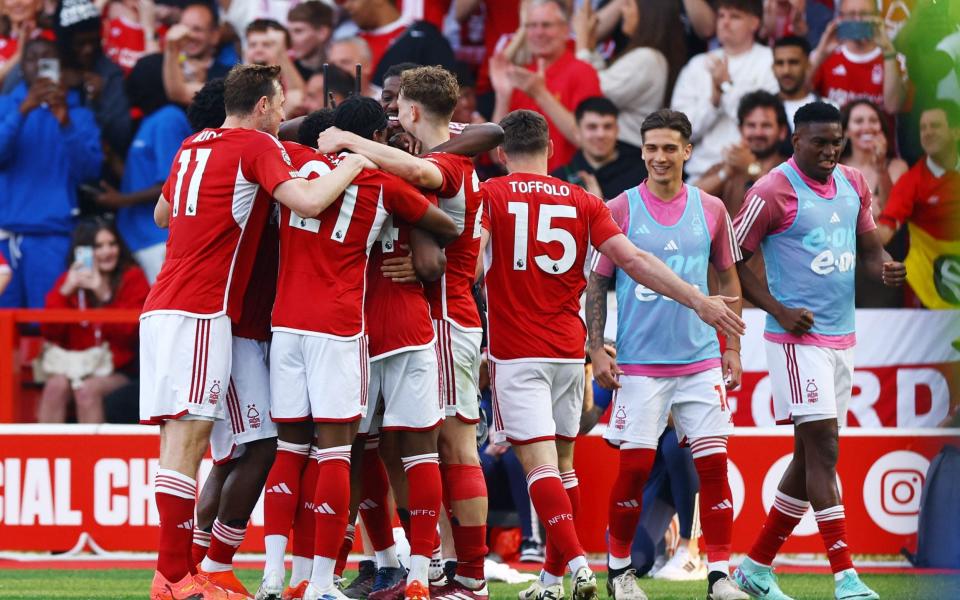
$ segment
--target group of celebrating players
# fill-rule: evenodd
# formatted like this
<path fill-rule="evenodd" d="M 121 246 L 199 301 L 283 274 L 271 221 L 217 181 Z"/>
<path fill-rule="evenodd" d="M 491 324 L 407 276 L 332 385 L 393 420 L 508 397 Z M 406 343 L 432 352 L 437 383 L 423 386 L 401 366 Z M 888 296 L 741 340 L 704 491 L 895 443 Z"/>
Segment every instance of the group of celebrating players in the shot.
<path fill-rule="evenodd" d="M 801 516 L 812 504 L 836 579 L 837 598 L 877 598 L 853 570 L 835 473 L 837 434 L 851 392 L 854 265 L 858 250 L 869 275 L 900 286 L 906 271 L 883 252 L 870 216 L 870 191 L 858 171 L 837 165 L 843 134 L 838 111 L 825 103 L 811 103 L 796 113 L 795 156 L 756 183 L 733 223 L 720 200 L 683 183 L 683 164 L 691 156 L 690 123 L 681 112 L 658 110 L 643 123 L 643 154 L 650 178 L 608 203 L 546 173 L 551 147 L 546 120 L 535 111 L 514 111 L 496 125 L 471 127 L 452 140 L 450 119 L 459 96 L 455 76 L 436 66 L 388 72 L 385 83 L 395 99 L 385 106 L 358 96 L 285 126 L 278 67 L 242 65 L 204 89 L 226 113 L 183 142 L 155 210 L 157 224 L 169 227 L 166 259 L 141 316 L 141 421 L 160 425 L 161 444 L 155 491 L 160 520 L 159 556 L 150 596 L 153 600 L 248 598 L 231 565 L 257 498 L 264 491 L 266 566 L 256 599 L 343 600 L 342 573 L 360 515 L 378 569 L 365 594 L 372 600 L 478 600 L 488 598 L 485 576 L 487 493 L 475 446 L 484 315 L 493 413 L 492 442 L 512 445 L 527 475 L 530 498 L 547 532 L 547 554 L 539 579 L 520 593 L 520 600 L 560 600 L 568 567 L 574 600 L 595 599 L 598 585 L 573 526 L 582 498 L 572 459 L 585 388 L 585 347 L 600 385 L 618 389 L 606 438 L 619 448 L 620 468 L 609 497 L 608 592 L 617 600 L 645 599 L 629 557 L 644 485 L 669 414 L 691 447 L 700 482 L 700 513 L 709 567 L 707 599 L 785 598 L 769 565 Z M 725 393 L 740 378 L 741 294 L 769 314 L 765 335 L 777 418 L 795 423 L 796 451 L 755 547 L 732 576 L 728 566 L 733 514 L 725 448 L 733 427 Z M 469 155 L 495 148 L 509 174 L 480 184 Z M 456 570 L 436 569 L 440 510 L 448 516 Z M 606 290 L 613 283 L 619 303 L 616 354 L 604 344 Z M 400 565 L 392 531 L 392 503 L 410 541 L 409 570 Z M 209 445 L 215 464 L 197 501 L 197 472 Z M 741 265 L 762 247 L 768 283 Z M 419 157 L 384 143 L 391 132 L 426 150 Z M 482 279 L 487 309 L 482 316 L 471 289 Z M 292 530 L 293 571 L 287 587 L 284 557 Z M 709 264 L 717 273 L 719 296 L 706 296 Z M 588 286 L 584 267 L 594 253 L 597 259 Z M 587 328 L 578 313 L 586 289 Z M 302 143 L 278 141 L 291 131 Z"/>

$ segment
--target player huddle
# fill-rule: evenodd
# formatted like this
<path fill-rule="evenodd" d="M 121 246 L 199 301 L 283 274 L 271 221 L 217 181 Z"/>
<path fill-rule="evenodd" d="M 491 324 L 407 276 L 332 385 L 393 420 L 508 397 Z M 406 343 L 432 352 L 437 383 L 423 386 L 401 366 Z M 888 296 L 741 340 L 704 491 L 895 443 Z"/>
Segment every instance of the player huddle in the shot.
<path fill-rule="evenodd" d="M 598 382 L 618 389 L 614 410 L 624 413 L 605 434 L 619 448 L 620 472 L 609 496 L 608 592 L 618 600 L 644 599 L 628 552 L 641 510 L 641 492 L 669 413 L 690 444 L 701 481 L 701 518 L 709 565 L 708 599 L 783 598 L 769 564 L 808 506 L 813 505 L 836 577 L 838 598 L 877 598 L 853 571 L 835 477 L 837 425 L 850 394 L 853 299 L 853 269 L 825 269 L 824 253 L 861 253 L 868 273 L 894 286 L 903 281 L 903 266 L 889 261 L 872 230 L 869 189 L 858 172 L 836 166 L 842 136 L 839 114 L 818 102 L 797 111 L 797 156 L 757 183 L 734 225 L 719 200 L 682 183 L 683 163 L 690 157 L 690 124 L 682 113 L 658 110 L 642 126 L 649 180 L 606 205 L 601 199 L 546 174 L 551 145 L 545 118 L 531 111 L 512 112 L 500 123 L 449 137 L 458 91 L 455 76 L 436 66 L 387 73 L 385 84 L 398 99 L 385 108 L 370 99 L 350 98 L 333 110 L 318 111 L 299 124 L 299 143 L 277 141 L 284 105 L 277 67 L 236 66 L 221 87 L 226 119 L 213 119 L 181 145 L 154 214 L 169 229 L 166 260 L 141 316 L 141 421 L 160 424 L 161 446 L 155 489 L 161 533 L 151 599 L 249 598 L 231 567 L 259 493 L 264 490 L 266 568 L 256 599 L 344 599 L 341 577 L 359 514 L 376 558 L 376 575 L 350 585 L 350 597 L 462 600 L 486 599 L 486 488 L 475 445 L 484 315 L 493 406 L 493 442 L 512 445 L 527 475 L 530 497 L 547 533 L 547 554 L 540 578 L 520 594 L 520 600 L 559 600 L 568 568 L 574 600 L 591 600 L 599 592 L 573 524 L 582 499 L 572 459 L 583 399 L 586 338 Z M 733 514 L 726 468 L 726 445 L 732 426 L 724 389 L 738 384 L 742 294 L 771 315 L 766 334 L 777 416 L 796 423 L 797 451 L 755 548 L 731 579 L 728 565 Z M 619 318 L 616 360 L 604 347 L 605 293 L 612 280 L 617 288 Z M 480 183 L 468 155 L 496 148 L 510 175 Z M 445 572 L 434 564 L 441 509 L 449 519 L 456 570 Z M 410 541 L 409 570 L 402 568 L 393 542 L 391 500 Z M 745 256 L 763 247 L 770 287 L 741 265 Z M 216 464 L 196 501 L 196 474 L 209 444 Z M 418 157 L 385 144 L 388 134 L 405 136 L 425 153 Z M 481 316 L 471 288 L 482 277 L 488 311 Z M 720 296 L 706 296 L 708 264 L 717 271 Z M 287 586 L 284 558 L 292 529 L 293 572 Z M 599 256 L 588 288 L 584 267 L 593 251 Z M 577 313 L 586 288 L 588 329 Z M 816 399 L 806 392 L 811 380 L 820 388 Z"/>

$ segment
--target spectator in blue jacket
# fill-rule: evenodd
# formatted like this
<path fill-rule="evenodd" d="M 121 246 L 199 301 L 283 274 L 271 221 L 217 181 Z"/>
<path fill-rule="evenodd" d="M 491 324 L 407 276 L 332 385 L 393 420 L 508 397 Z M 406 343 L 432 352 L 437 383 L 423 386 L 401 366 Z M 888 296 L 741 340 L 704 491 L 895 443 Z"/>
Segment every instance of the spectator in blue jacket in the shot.
<path fill-rule="evenodd" d="M 52 287 L 66 261 L 77 212 L 77 186 L 84 182 L 95 181 L 99 176 L 103 155 L 100 145 L 100 132 L 91 111 L 80 106 L 79 95 L 64 88 L 60 83 L 38 75 L 40 60 L 59 61 L 55 43 L 39 38 L 26 43 L 21 64 L 25 79 L 10 93 L 0 97 L 0 251 L 13 269 L 13 280 L 0 298 L 0 307 L 44 307 L 45 293 Z M 53 75 L 52 68 L 44 71 Z"/>
<path fill-rule="evenodd" d="M 119 192 L 104 183 L 106 191 L 95 199 L 99 204 L 117 210 L 117 228 L 152 285 L 164 260 L 167 230 L 159 228 L 154 221 L 154 208 L 181 142 L 193 132 L 182 108 L 169 102 L 164 90 L 162 78 L 162 56 L 157 53 L 140 58 L 127 78 L 127 92 L 132 104 L 140 109 L 144 115 L 127 155 Z"/>

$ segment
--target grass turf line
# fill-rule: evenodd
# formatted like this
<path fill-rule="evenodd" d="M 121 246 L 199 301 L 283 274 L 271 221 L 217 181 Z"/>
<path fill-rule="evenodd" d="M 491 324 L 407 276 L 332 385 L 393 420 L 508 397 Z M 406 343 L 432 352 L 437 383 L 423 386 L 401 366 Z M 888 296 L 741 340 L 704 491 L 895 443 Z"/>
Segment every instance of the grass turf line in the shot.
<path fill-rule="evenodd" d="M 143 600 L 147 595 L 152 572 L 145 570 L 116 569 L 103 571 L 85 570 L 0 570 L 0 599 L 127 600 Z M 885 599 L 908 600 L 917 599 L 954 598 L 960 582 L 960 578 L 943 576 L 881 575 L 866 575 L 863 579 Z M 784 591 L 799 600 L 833 600 L 833 585 L 830 575 L 790 575 L 781 575 L 780 581 Z M 641 586 L 652 600 L 674 600 L 701 599 L 705 597 L 706 582 L 677 583 L 642 579 Z M 490 600 L 515 600 L 517 592 L 527 586 L 492 583 L 490 587 Z M 237 573 L 253 594 L 257 590 L 261 571 L 241 568 Z M 601 589 L 600 598 L 606 598 L 605 585 L 605 574 L 597 574 Z M 570 592 L 568 578 L 565 587 L 568 597 Z"/>

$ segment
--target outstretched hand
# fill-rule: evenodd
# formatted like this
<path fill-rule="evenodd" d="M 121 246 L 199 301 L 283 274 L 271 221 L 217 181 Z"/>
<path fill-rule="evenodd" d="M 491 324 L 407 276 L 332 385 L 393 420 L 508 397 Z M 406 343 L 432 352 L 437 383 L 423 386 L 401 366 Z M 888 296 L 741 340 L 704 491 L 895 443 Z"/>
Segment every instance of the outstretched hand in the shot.
<path fill-rule="evenodd" d="M 727 305 L 736 304 L 740 297 L 718 296 L 703 297 L 693 308 L 701 320 L 713 327 L 721 334 L 727 336 L 742 336 L 745 331 L 745 322 Z"/>

